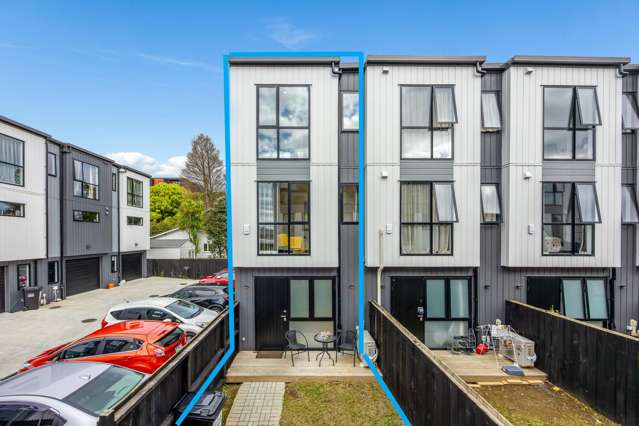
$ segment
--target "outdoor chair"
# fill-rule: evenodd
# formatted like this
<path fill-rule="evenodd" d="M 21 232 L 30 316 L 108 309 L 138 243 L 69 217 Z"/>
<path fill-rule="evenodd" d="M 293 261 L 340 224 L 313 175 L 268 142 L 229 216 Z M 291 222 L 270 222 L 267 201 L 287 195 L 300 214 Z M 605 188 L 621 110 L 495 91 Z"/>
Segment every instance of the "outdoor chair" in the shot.
<path fill-rule="evenodd" d="M 309 363 L 310 361 L 310 355 L 308 351 L 308 342 L 306 338 L 303 333 L 297 330 L 290 330 L 285 333 L 285 338 L 287 342 L 286 350 L 284 353 L 284 358 L 286 358 L 286 351 L 290 351 L 291 355 L 292 366 L 294 367 L 294 356 L 302 353 L 306 352 Z"/>
<path fill-rule="evenodd" d="M 357 336 L 355 332 L 351 330 L 337 330 L 337 339 L 335 344 L 336 356 L 336 360 L 337 358 L 338 352 L 342 351 L 345 355 L 348 351 L 353 353 L 353 366 L 357 365 L 356 364 L 356 358 L 357 350 L 356 346 Z"/>

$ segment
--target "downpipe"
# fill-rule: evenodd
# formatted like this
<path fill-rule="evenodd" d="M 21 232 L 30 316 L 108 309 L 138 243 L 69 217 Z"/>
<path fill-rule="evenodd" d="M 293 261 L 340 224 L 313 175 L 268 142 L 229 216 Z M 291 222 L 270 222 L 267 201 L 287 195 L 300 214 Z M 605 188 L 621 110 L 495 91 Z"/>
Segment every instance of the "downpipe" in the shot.
<path fill-rule="evenodd" d="M 381 287 L 382 273 L 384 268 L 383 249 L 383 240 L 384 234 L 382 229 L 378 230 L 379 242 L 379 266 L 377 270 L 376 288 L 377 296 L 376 300 L 379 306 L 382 306 Z"/>

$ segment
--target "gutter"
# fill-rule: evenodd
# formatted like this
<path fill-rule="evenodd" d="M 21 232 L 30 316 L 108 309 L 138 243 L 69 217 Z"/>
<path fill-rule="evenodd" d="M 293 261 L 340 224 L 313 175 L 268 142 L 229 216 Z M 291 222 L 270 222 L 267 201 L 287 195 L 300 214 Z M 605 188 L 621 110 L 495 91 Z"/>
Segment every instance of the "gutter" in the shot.
<path fill-rule="evenodd" d="M 478 61 L 475 65 L 475 71 L 476 71 L 478 75 L 482 76 L 486 74 L 487 72 L 482 67 L 480 62 Z"/>

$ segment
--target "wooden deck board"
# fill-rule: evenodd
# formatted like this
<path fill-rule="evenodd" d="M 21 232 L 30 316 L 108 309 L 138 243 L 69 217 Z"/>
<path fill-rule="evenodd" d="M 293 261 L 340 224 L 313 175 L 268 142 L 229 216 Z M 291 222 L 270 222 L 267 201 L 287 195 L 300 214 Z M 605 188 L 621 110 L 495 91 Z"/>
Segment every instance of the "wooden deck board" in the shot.
<path fill-rule="evenodd" d="M 310 352 L 310 363 L 305 355 L 301 354 L 295 357 L 295 367 L 292 367 L 290 357 L 279 359 L 256 359 L 256 352 L 248 351 L 240 351 L 227 371 L 226 379 L 227 383 L 238 383 L 260 381 L 281 381 L 285 382 L 302 381 L 324 382 L 328 381 L 375 382 L 374 377 L 369 369 L 360 367 L 358 359 L 354 368 L 352 355 L 339 355 L 335 367 L 326 357 L 322 362 L 322 368 L 315 359 L 316 352 Z"/>

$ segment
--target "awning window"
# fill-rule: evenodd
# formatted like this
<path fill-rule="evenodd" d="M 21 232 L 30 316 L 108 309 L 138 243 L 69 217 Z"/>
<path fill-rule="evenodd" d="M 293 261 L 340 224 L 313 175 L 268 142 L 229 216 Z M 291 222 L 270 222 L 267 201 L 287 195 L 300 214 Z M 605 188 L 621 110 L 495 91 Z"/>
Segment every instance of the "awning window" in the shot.
<path fill-rule="evenodd" d="M 452 183 L 434 183 L 433 186 L 435 198 L 435 205 L 434 214 L 435 212 L 434 222 L 445 223 L 458 222 L 456 203 L 453 185 Z"/>
<path fill-rule="evenodd" d="M 447 127 L 457 122 L 457 116 L 454 92 L 454 88 L 446 86 L 440 87 L 435 86 L 433 90 L 434 98 L 435 96 L 434 102 L 433 127 Z"/>
<path fill-rule="evenodd" d="M 493 184 L 488 184 L 484 185 L 481 185 L 481 198 L 482 220 L 485 223 L 496 223 L 500 221 L 501 214 L 499 194 L 498 193 L 497 185 Z"/>
<path fill-rule="evenodd" d="M 639 214 L 638 210 L 636 197 L 633 185 L 623 185 L 622 188 L 622 223 L 626 224 L 630 224 L 639 223 Z"/>
<path fill-rule="evenodd" d="M 639 129 L 639 109 L 636 98 L 635 94 L 631 93 L 624 93 L 622 100 L 622 115 L 623 129 Z"/>
<path fill-rule="evenodd" d="M 586 224 L 601 223 L 600 211 L 594 183 L 575 183 L 576 190 L 577 210 L 577 223 Z"/>
<path fill-rule="evenodd" d="M 580 121 L 583 126 L 597 126 L 601 124 L 599 109 L 595 87 L 576 87 L 578 109 Z"/>
<path fill-rule="evenodd" d="M 501 129 L 501 120 L 498 99 L 498 94 L 495 92 L 483 92 L 481 95 L 482 106 L 481 110 L 482 116 L 482 128 L 489 130 L 494 130 Z"/>

